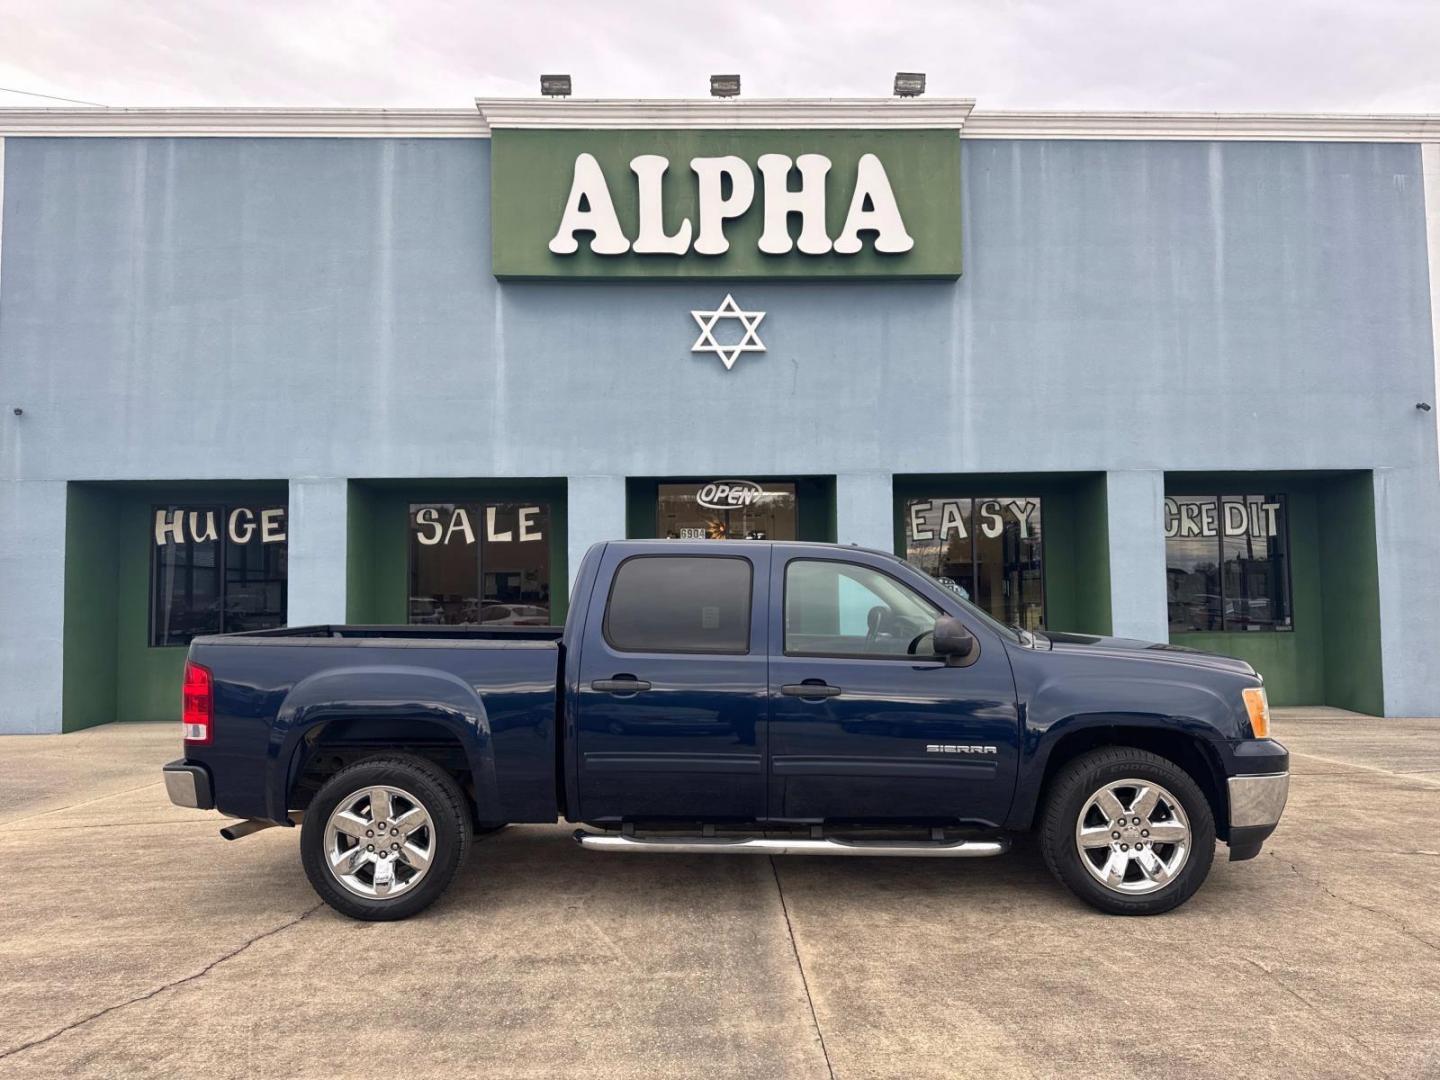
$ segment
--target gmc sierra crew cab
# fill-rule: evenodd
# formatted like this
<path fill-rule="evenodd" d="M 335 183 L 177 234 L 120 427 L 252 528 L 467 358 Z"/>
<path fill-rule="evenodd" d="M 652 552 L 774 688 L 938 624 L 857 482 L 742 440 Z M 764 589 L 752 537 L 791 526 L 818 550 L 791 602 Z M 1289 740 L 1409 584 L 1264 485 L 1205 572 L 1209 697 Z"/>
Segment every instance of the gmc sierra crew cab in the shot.
<path fill-rule="evenodd" d="M 887 553 L 808 542 L 616 541 L 591 547 L 578 569 L 565 627 L 314 626 L 195 638 L 183 680 L 184 758 L 163 767 L 172 801 L 244 819 L 221 830 L 227 838 L 299 822 L 302 865 L 317 893 L 335 909 L 361 920 L 403 919 L 432 903 L 453 879 L 476 835 L 508 823 L 572 821 L 579 844 L 599 852 L 804 854 L 954 857 L 1001 855 L 1016 834 L 1034 832 L 1050 870 L 1075 895 L 1107 913 L 1152 915 L 1181 905 L 1205 880 L 1219 839 L 1233 861 L 1254 858 L 1280 818 L 1288 793 L 1288 752 L 1271 738 L 1263 681 L 1244 661 L 1132 640 L 1027 631 L 1003 625 L 922 571 Z"/>

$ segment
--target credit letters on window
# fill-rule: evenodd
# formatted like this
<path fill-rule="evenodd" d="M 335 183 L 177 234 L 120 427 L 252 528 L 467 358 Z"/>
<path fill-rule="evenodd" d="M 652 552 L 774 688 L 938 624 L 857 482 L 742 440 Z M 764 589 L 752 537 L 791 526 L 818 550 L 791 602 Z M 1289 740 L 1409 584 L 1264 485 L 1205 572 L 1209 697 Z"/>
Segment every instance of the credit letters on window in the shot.
<path fill-rule="evenodd" d="M 282 506 L 231 506 L 210 504 L 157 507 L 152 512 L 151 646 L 182 646 L 198 635 L 268 629 L 286 624 L 287 510 Z"/>
<path fill-rule="evenodd" d="M 1280 495 L 1168 496 L 1164 502 L 1169 627 L 1173 632 L 1289 630 L 1293 628 L 1289 582 L 1289 553 L 1285 498 Z"/>

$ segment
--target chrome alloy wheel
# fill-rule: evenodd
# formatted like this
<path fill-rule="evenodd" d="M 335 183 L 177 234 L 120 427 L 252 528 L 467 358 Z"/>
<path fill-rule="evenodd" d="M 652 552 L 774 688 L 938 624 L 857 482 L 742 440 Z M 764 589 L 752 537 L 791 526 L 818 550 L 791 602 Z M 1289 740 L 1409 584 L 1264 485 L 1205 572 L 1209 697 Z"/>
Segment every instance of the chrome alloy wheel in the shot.
<path fill-rule="evenodd" d="M 1126 895 L 1142 895 L 1156 892 L 1174 879 L 1184 867 L 1191 849 L 1191 828 L 1179 799 L 1153 780 L 1123 779 L 1106 784 L 1085 802 L 1076 822 L 1075 841 L 1082 862 L 1092 877 L 1107 888 Z"/>
<path fill-rule="evenodd" d="M 389 899 L 410 891 L 424 878 L 435 858 L 436 832 L 429 813 L 413 795 L 393 786 L 374 786 L 357 790 L 340 801 L 326 823 L 323 849 L 327 865 L 335 878 L 347 891 L 369 899 Z"/>

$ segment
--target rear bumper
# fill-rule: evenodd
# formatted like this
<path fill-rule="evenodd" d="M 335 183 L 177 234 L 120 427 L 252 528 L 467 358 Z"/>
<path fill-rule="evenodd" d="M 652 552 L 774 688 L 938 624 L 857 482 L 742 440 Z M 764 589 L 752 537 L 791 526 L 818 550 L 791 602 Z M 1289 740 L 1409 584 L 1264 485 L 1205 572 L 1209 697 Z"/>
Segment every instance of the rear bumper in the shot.
<path fill-rule="evenodd" d="M 166 764 L 162 770 L 168 796 L 175 805 L 206 810 L 214 808 L 213 790 L 208 770 L 202 765 L 191 763 L 182 759 Z"/>
<path fill-rule="evenodd" d="M 1255 857 L 1280 820 L 1288 798 L 1290 776 L 1288 772 L 1238 775 L 1228 779 L 1230 861 L 1241 861 Z"/>

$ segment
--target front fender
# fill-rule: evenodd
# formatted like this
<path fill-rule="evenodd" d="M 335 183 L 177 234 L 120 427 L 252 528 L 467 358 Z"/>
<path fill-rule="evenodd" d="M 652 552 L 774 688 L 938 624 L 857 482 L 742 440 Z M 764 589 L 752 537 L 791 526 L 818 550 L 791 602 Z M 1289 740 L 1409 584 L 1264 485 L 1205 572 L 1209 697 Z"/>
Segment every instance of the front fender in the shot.
<path fill-rule="evenodd" d="M 289 785 L 306 733 L 333 718 L 434 722 L 453 734 L 461 744 L 475 781 L 477 809 L 481 820 L 500 820 L 492 734 L 484 704 L 475 689 L 457 676 L 432 669 L 397 665 L 370 666 L 327 669 L 298 682 L 281 705 L 271 730 L 267 755 L 266 797 L 270 820 L 287 822 Z"/>
<path fill-rule="evenodd" d="M 1211 763 L 1222 769 L 1229 753 L 1228 733 L 1234 728 L 1237 704 L 1221 688 L 1173 677 L 1090 675 L 1073 673 L 1036 686 L 1026 706 L 1019 780 L 1009 816 L 1011 823 L 1032 820 L 1052 751 L 1070 734 L 1089 729 L 1115 727 L 1152 730 L 1185 737 L 1202 744 Z"/>

